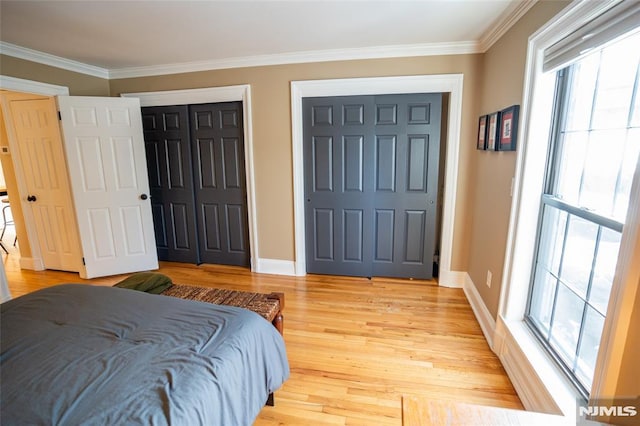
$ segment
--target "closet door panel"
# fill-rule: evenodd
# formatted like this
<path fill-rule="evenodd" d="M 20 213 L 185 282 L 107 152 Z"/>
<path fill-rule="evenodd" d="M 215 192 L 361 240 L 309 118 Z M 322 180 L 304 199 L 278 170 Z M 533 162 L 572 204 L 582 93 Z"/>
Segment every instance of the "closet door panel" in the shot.
<path fill-rule="evenodd" d="M 158 256 L 159 260 L 199 263 L 198 240 L 196 229 L 196 217 L 188 110 L 187 106 L 142 107 L 144 135 L 147 155 L 148 174 L 150 182 L 151 200 Z"/>
<path fill-rule="evenodd" d="M 191 138 L 195 174 L 195 198 L 197 219 L 200 234 L 204 236 L 199 243 L 201 262 L 234 265 L 249 266 L 250 258 L 248 235 L 245 168 L 241 102 L 211 104 L 193 105 L 189 106 L 190 116 Z"/>

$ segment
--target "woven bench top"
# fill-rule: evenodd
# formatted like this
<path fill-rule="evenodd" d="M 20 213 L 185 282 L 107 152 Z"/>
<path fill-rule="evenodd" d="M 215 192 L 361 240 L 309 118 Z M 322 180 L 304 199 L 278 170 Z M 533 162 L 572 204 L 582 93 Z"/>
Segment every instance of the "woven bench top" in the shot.
<path fill-rule="evenodd" d="M 222 289 L 195 286 L 179 284 L 174 284 L 160 294 L 180 298 L 205 302 L 222 305 L 226 305 L 244 308 L 255 312 L 271 322 L 283 308 L 281 300 L 277 295 Z"/>

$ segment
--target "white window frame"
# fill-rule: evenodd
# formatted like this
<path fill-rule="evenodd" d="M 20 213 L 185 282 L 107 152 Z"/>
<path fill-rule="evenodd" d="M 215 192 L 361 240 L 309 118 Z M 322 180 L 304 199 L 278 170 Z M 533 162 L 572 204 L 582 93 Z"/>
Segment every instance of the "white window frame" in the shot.
<path fill-rule="evenodd" d="M 543 73 L 542 68 L 544 50 L 591 20 L 620 0 L 607 0 L 599 2 L 575 1 L 529 38 L 523 100 L 521 133 L 523 142 L 517 154 L 516 173 L 499 309 L 493 348 L 500 358 L 525 407 L 530 410 L 563 414 L 569 417 L 575 417 L 578 394 L 523 321 L 529 290 L 540 206 L 544 182 L 544 173 L 548 150 L 555 81 L 555 72 Z M 591 394 L 592 399 L 611 397 L 615 395 L 622 358 L 640 277 L 640 169 L 636 167 L 627 216 L 623 233 L 619 256 L 595 371 Z"/>

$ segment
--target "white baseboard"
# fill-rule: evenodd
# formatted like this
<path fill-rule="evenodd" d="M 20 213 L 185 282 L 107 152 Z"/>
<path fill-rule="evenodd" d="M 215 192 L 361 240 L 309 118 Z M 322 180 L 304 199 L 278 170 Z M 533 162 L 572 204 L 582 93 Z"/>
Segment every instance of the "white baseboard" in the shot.
<path fill-rule="evenodd" d="M 295 266 L 295 262 L 286 260 L 270 259 L 258 258 L 253 272 L 268 274 L 280 275 L 295 276 L 296 274 Z"/>
<path fill-rule="evenodd" d="M 41 258 L 24 257 L 20 257 L 19 264 L 21 269 L 26 269 L 30 270 L 39 271 L 46 270 L 43 262 Z"/>
<path fill-rule="evenodd" d="M 494 319 L 483 301 L 477 289 L 468 273 L 464 272 L 465 279 L 464 281 L 463 290 L 480 325 L 484 335 L 490 347 L 495 351 L 493 346 L 494 342 L 494 337 L 496 329 L 496 323 Z"/>
<path fill-rule="evenodd" d="M 466 272 L 458 271 L 445 271 L 441 270 L 438 279 L 438 284 L 441 286 L 451 288 L 462 288 L 464 287 Z"/>

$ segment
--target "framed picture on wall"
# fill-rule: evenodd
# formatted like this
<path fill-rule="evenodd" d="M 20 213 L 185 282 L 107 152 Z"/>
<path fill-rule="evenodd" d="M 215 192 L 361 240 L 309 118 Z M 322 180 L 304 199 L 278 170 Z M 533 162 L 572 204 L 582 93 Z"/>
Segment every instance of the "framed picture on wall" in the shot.
<path fill-rule="evenodd" d="M 499 136 L 498 131 L 500 112 L 495 112 L 488 115 L 487 133 L 486 140 L 486 149 L 492 151 L 496 151 L 498 148 L 498 140 Z"/>
<path fill-rule="evenodd" d="M 505 109 L 500 112 L 499 141 L 497 149 L 501 151 L 516 151 L 516 146 L 518 129 L 519 109 L 519 105 L 514 105 Z"/>
<path fill-rule="evenodd" d="M 486 144 L 487 128 L 488 116 L 484 115 L 479 118 L 478 132 L 477 137 L 477 150 L 486 150 Z"/>

